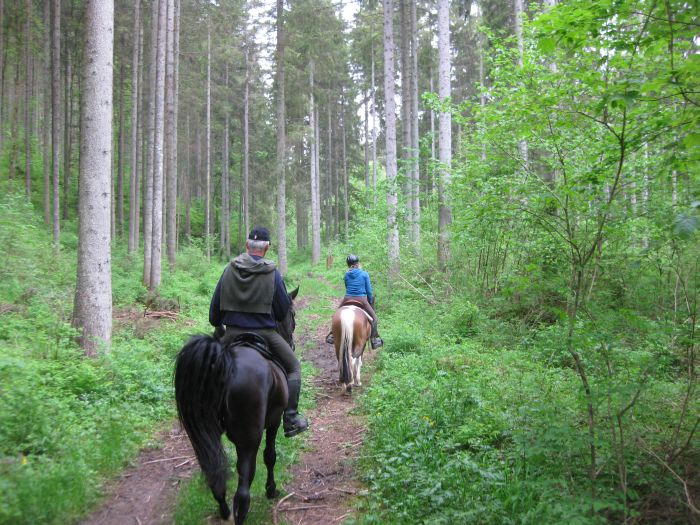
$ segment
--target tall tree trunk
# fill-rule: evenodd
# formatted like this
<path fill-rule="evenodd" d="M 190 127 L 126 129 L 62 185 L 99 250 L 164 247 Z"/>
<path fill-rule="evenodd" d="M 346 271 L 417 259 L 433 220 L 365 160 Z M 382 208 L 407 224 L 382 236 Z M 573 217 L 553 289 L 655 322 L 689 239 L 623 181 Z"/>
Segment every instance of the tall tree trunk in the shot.
<path fill-rule="evenodd" d="M 284 86 L 285 78 L 284 62 L 285 46 L 284 13 L 284 0 L 277 0 L 277 37 L 275 89 L 276 93 L 277 147 L 276 166 L 277 188 L 278 251 L 278 267 L 283 276 L 287 273 L 286 221 L 286 183 L 285 179 L 286 163 L 285 92 Z"/>
<path fill-rule="evenodd" d="M 60 68 L 61 64 L 60 39 L 61 0 L 51 0 L 52 11 L 51 35 L 52 43 L 51 48 L 52 108 L 52 166 L 53 188 L 53 240 L 55 248 L 59 249 L 60 235 L 60 201 L 59 197 L 60 187 L 60 160 L 59 156 L 60 140 L 60 122 L 61 100 L 60 91 L 61 87 Z"/>
<path fill-rule="evenodd" d="M 246 235 L 250 230 L 249 169 L 249 86 L 250 85 L 248 27 L 246 22 L 244 46 L 245 69 L 244 88 L 242 123 L 243 141 L 242 148 L 243 146 L 242 187 L 242 206 L 243 230 Z"/>
<path fill-rule="evenodd" d="M 327 239 L 329 243 L 332 239 L 333 233 L 335 229 L 337 215 L 333 215 L 337 208 L 337 202 L 334 202 L 335 189 L 337 185 L 333 175 L 333 152 L 332 129 L 332 118 L 331 99 L 329 94 L 328 100 L 327 115 L 328 134 L 327 145 L 327 160 L 328 200 L 328 216 Z"/>
<path fill-rule="evenodd" d="M 44 7 L 44 67 L 43 122 L 43 211 L 44 223 L 48 226 L 51 220 L 50 177 L 51 173 L 51 114 L 51 77 L 47 74 L 51 69 L 51 6 L 50 2 L 45 2 Z M 2 137 L 4 133 L 2 126 L 2 122 L 0 119 L 0 155 L 2 155 Z M 0 61 L 2 54 L 2 24 L 0 24 Z M 2 4 L 3 0 L 0 0 L 0 14 L 2 14 Z M 2 95 L 0 92 L 0 106 L 2 106 Z M 0 88 L 3 82 L 0 79 Z"/>
<path fill-rule="evenodd" d="M 222 252 L 228 261 L 231 256 L 231 248 L 230 229 L 231 211 L 229 159 L 229 125 L 230 117 L 228 108 L 231 104 L 227 94 L 225 103 L 224 132 L 222 150 L 222 173 L 221 186 L 222 190 L 221 233 L 221 244 Z M 226 64 L 225 75 L 225 82 L 226 92 L 228 95 L 229 89 L 229 73 L 228 64 Z"/>
<path fill-rule="evenodd" d="M 4 42 L 5 38 L 4 31 L 4 18 L 5 20 L 4 0 L 0 0 L 0 158 L 2 158 L 4 141 L 4 98 L 5 92 L 4 87 L 5 55 L 6 51 Z"/>
<path fill-rule="evenodd" d="M 73 323 L 81 332 L 81 345 L 89 355 L 95 354 L 104 344 L 107 348 L 111 341 L 112 319 L 110 228 L 111 201 L 110 188 L 110 168 L 112 152 L 112 78 L 114 9 L 113 0 L 88 0 L 86 16 L 86 39 L 81 119 L 81 137 L 79 199 L 79 238 L 76 291 Z"/>
<path fill-rule="evenodd" d="M 314 91 L 314 63 L 312 59 L 309 65 L 309 75 L 310 81 L 309 88 L 310 134 L 309 140 L 310 148 L 311 197 L 312 240 L 312 265 L 318 264 L 320 260 L 321 245 L 320 240 L 320 193 L 318 167 L 318 161 L 317 123 L 313 89 Z"/>
<path fill-rule="evenodd" d="M 25 39 L 24 53 L 25 55 L 25 93 L 24 126 L 25 160 L 25 189 L 28 200 L 31 200 L 32 183 L 31 172 L 32 162 L 31 139 L 32 127 L 31 110 L 32 88 L 33 83 L 32 72 L 32 55 L 31 51 L 32 33 L 32 21 L 33 17 L 32 0 L 26 0 Z M 2 21 L 2 16 L 0 16 L 0 24 Z M 0 127 L 0 134 L 2 130 Z"/>
<path fill-rule="evenodd" d="M 132 86 L 131 101 L 132 105 L 131 124 L 131 156 L 129 195 L 129 226 L 128 253 L 134 253 L 138 245 L 139 229 L 137 218 L 137 209 L 139 205 L 138 148 L 139 102 L 139 79 L 141 36 L 141 19 L 140 0 L 134 0 L 134 14 L 132 58 Z"/>
<path fill-rule="evenodd" d="M 450 183 L 451 158 L 452 154 L 451 125 L 451 113 L 442 111 L 439 115 L 439 156 L 440 166 L 438 180 L 439 215 L 438 220 L 438 264 L 442 270 L 446 272 L 450 253 L 449 229 L 452 222 L 452 212 L 448 199 Z M 438 0 L 438 27 L 439 83 L 438 87 L 440 100 L 444 102 L 451 97 L 450 74 L 451 70 L 449 21 L 449 0 Z"/>
<path fill-rule="evenodd" d="M 365 185 L 365 189 L 369 190 L 370 185 L 369 174 L 369 105 L 370 97 L 369 90 L 366 90 L 364 104 L 364 117 L 363 121 L 364 133 L 364 167 Z"/>
<path fill-rule="evenodd" d="M 149 76 L 149 112 L 147 122 L 147 161 L 144 179 L 143 206 L 144 256 L 144 269 L 143 280 L 145 285 L 151 289 L 151 278 L 153 219 L 153 178 L 155 158 L 156 100 L 156 89 L 158 49 L 159 17 L 161 0 L 152 0 L 151 17 Z"/>
<path fill-rule="evenodd" d="M 393 18 L 393 0 L 383 0 L 384 22 L 384 75 L 386 122 L 386 157 L 387 197 L 388 252 L 389 276 L 396 279 L 400 271 L 399 257 L 400 253 L 399 237 L 397 217 L 397 191 L 396 184 L 397 168 L 396 145 L 396 119 L 395 110 L 394 57 Z"/>
<path fill-rule="evenodd" d="M 179 236 L 178 235 L 177 197 L 180 192 L 178 180 L 179 174 L 178 150 L 179 146 L 178 136 L 179 124 L 179 62 L 180 40 L 180 20 L 181 0 L 174 0 L 174 70 L 174 113 L 172 130 L 174 147 L 172 154 L 172 159 L 176 181 L 173 192 L 172 202 L 173 216 L 170 218 L 171 226 L 168 230 L 173 232 L 175 241 L 175 247 L 177 250 Z"/>
<path fill-rule="evenodd" d="M 210 189 L 211 181 L 211 22 L 208 20 L 207 47 L 207 76 L 206 99 L 206 174 L 205 189 L 206 193 L 205 198 L 205 235 L 207 260 L 210 261 L 211 257 L 210 237 L 211 233 L 210 219 L 211 207 L 210 197 L 211 193 Z"/>
<path fill-rule="evenodd" d="M 119 81 L 119 114 L 120 118 L 119 125 L 118 148 L 117 192 L 117 234 L 123 238 L 124 233 L 124 164 L 125 142 L 125 124 L 124 87 L 124 64 L 125 60 L 121 58 Z M 125 49 L 125 45 L 121 45 L 121 49 Z"/>
<path fill-rule="evenodd" d="M 177 165 L 176 161 L 177 137 L 175 68 L 175 41 L 177 37 L 175 33 L 175 25 L 176 11 L 175 0 L 168 0 L 166 56 L 165 103 L 165 163 L 166 169 L 165 174 L 166 194 L 166 240 L 168 264 L 171 272 L 175 271 L 176 257 L 177 231 L 176 227 L 177 211 Z"/>
<path fill-rule="evenodd" d="M 421 212 L 420 207 L 419 143 L 418 84 L 418 53 L 416 0 L 410 0 L 410 33 L 411 37 L 410 84 L 410 99 L 411 109 L 410 113 L 411 127 L 411 138 L 410 142 L 411 162 L 411 199 L 412 219 L 412 238 L 416 252 L 420 252 L 420 240 L 421 236 L 420 219 Z"/>
<path fill-rule="evenodd" d="M 343 187 L 344 209 L 344 241 L 348 243 L 349 237 L 349 200 L 348 187 L 347 152 L 346 140 L 347 132 L 345 106 L 345 96 L 343 93 L 341 117 L 342 123 L 342 150 L 343 172 Z M 365 181 L 368 182 L 367 171 L 366 169 Z M 366 120 L 366 105 L 365 103 L 365 122 Z M 366 132 L 365 134 L 365 145 L 366 143 Z M 367 152 L 365 147 L 365 157 Z"/>
<path fill-rule="evenodd" d="M 515 29 L 518 51 L 518 65 L 522 69 L 524 61 L 524 43 L 522 27 L 523 9 L 523 0 L 514 0 L 514 7 Z M 519 140 L 518 145 L 522 164 L 525 169 L 528 169 L 529 160 L 528 145 L 526 140 Z"/>
<path fill-rule="evenodd" d="M 376 131 L 377 127 L 377 114 L 376 97 L 375 74 L 374 47 L 372 43 L 371 52 L 371 89 L 372 137 L 372 182 L 373 204 L 375 208 L 377 204 L 377 149 L 376 145 L 377 139 L 377 135 Z"/>
<path fill-rule="evenodd" d="M 153 189 L 152 216 L 151 269 L 149 289 L 154 290 L 160 285 L 161 277 L 162 251 L 162 244 L 164 169 L 165 95 L 166 52 L 168 28 L 173 26 L 169 21 L 173 15 L 171 5 L 172 0 L 160 0 L 160 6 L 157 38 L 158 42 L 156 68 L 156 72 L 154 154 Z"/>
<path fill-rule="evenodd" d="M 73 77 L 72 54 L 69 49 L 66 49 L 65 57 L 64 86 L 64 125 L 63 134 L 64 138 L 63 159 L 63 199 L 62 216 L 63 220 L 68 220 L 70 211 L 69 199 L 72 178 L 71 167 L 72 154 L 73 108 Z"/>

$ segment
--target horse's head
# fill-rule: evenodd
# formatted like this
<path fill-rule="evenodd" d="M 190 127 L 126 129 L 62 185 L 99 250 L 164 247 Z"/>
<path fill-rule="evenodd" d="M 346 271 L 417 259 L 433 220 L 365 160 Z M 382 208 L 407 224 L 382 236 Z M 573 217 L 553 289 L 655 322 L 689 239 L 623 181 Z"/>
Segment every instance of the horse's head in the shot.
<path fill-rule="evenodd" d="M 295 344 L 293 339 L 293 335 L 295 328 L 295 310 L 293 302 L 297 295 L 300 287 L 298 287 L 289 294 L 289 297 L 292 302 L 287 315 L 283 320 L 277 322 L 277 331 L 289 344 L 293 351 L 295 350 Z"/>

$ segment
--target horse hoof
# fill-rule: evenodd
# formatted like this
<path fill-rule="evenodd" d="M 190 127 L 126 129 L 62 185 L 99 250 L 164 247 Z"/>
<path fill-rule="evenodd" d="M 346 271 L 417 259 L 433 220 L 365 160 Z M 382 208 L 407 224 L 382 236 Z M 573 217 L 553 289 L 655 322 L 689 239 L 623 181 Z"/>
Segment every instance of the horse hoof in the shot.
<path fill-rule="evenodd" d="M 279 495 L 279 491 L 275 488 L 271 488 L 273 489 L 267 489 L 266 492 L 266 497 L 269 499 L 274 499 L 278 497 Z"/>
<path fill-rule="evenodd" d="M 345 394 L 347 395 L 351 395 L 352 393 L 352 385 L 347 385 L 345 389 Z"/>

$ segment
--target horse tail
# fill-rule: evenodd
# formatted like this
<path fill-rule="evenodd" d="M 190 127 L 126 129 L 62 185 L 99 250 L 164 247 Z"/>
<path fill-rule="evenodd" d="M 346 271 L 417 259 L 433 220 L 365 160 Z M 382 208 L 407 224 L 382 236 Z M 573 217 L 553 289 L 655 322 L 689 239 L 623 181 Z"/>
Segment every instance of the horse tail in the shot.
<path fill-rule="evenodd" d="M 354 336 L 354 321 L 355 313 L 352 308 L 345 308 L 341 310 L 340 318 L 341 330 L 339 358 L 339 370 L 340 382 L 346 384 L 351 382 L 351 375 L 350 358 L 352 354 L 352 347 Z"/>
<path fill-rule="evenodd" d="M 209 486 L 213 490 L 217 487 L 224 487 L 230 474 L 228 460 L 221 441 L 222 429 L 222 406 L 224 402 L 228 383 L 235 373 L 235 363 L 232 355 L 223 348 L 218 340 L 206 335 L 198 335 L 191 338 L 179 352 L 176 359 L 174 383 L 178 417 L 189 437 L 196 455 Z"/>

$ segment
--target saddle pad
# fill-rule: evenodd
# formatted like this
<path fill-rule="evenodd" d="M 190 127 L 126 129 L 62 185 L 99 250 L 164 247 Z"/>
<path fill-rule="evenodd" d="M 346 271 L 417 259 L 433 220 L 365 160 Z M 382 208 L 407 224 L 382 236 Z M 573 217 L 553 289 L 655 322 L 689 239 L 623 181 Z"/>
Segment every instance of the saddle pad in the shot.
<path fill-rule="evenodd" d="M 238 346 L 245 346 L 255 350 L 259 353 L 266 359 L 277 365 L 281 369 L 286 379 L 287 375 L 287 372 L 281 360 L 269 348 L 264 338 L 253 332 L 244 332 L 230 341 L 228 346 L 232 349 Z"/>
<path fill-rule="evenodd" d="M 373 318 L 362 308 L 359 306 L 352 304 L 347 304 L 340 307 L 343 308 L 350 308 L 352 309 L 361 311 L 366 317 L 369 321 L 371 323 L 373 322 Z"/>

